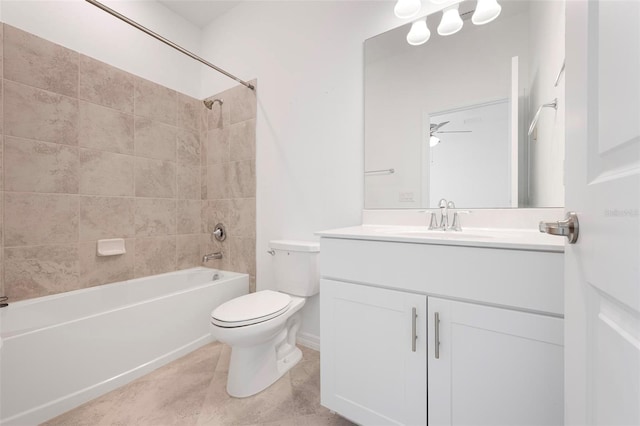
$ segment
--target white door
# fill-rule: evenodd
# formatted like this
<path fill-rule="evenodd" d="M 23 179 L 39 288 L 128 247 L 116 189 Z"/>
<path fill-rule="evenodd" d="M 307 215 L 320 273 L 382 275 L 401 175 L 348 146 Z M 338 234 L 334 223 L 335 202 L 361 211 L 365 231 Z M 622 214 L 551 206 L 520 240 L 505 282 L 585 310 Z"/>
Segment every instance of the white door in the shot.
<path fill-rule="evenodd" d="M 588 1 L 567 1 L 566 44 L 566 209 L 577 213 L 580 223 L 580 234 L 577 243 L 566 247 L 565 281 L 565 423 L 576 425 L 640 425 L 640 2 L 636 0 L 618 1 L 614 0 Z"/>

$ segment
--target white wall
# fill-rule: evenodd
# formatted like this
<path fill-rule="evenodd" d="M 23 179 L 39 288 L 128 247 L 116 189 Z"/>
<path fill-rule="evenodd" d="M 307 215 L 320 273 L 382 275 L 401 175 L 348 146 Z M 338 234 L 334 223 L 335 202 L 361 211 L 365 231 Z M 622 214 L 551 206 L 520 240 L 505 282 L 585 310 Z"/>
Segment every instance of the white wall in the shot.
<path fill-rule="evenodd" d="M 497 102 L 425 116 L 425 128 L 431 123 L 449 122 L 443 129 L 450 129 L 456 131 L 469 131 L 469 133 L 450 133 L 436 134 L 442 141 L 430 150 L 430 186 L 429 190 L 430 206 L 437 207 L 440 199 L 454 200 L 457 207 L 472 206 L 476 208 L 507 208 L 511 206 L 511 152 L 510 121 L 511 106 L 508 99 Z"/>
<path fill-rule="evenodd" d="M 139 76 L 194 97 L 200 97 L 200 86 L 201 64 L 187 57 L 123 22 L 82 0 L 48 0 L 44 1 L 0 0 L 0 19 L 6 23 Z M 201 33 L 198 28 L 155 1 L 120 1 L 110 0 L 103 3 L 154 31 L 197 54 L 200 49 Z"/>
<path fill-rule="evenodd" d="M 529 100 L 529 117 L 527 129 L 539 105 L 551 102 L 554 98 L 558 98 L 558 111 L 546 107 L 541 113 L 536 131 L 529 140 L 530 146 L 530 205 L 538 207 L 556 207 L 564 205 L 564 132 L 565 128 L 564 75 L 557 88 L 553 86 L 565 58 L 565 5 L 563 1 L 541 1 L 532 2 L 530 18 L 530 42 L 531 58 L 529 74 L 531 78 L 529 85 L 531 89 Z"/>
<path fill-rule="evenodd" d="M 360 224 L 363 204 L 363 43 L 365 39 L 402 23 L 393 16 L 393 2 L 243 2 L 204 30 L 203 55 L 213 58 L 217 64 L 244 79 L 257 78 L 258 93 L 257 141 L 257 289 L 275 288 L 271 257 L 266 252 L 268 241 L 274 239 L 317 240 L 314 231 Z M 308 301 L 304 309 L 303 333 L 313 336 L 319 336 L 318 297 Z M 202 94 L 216 93 L 233 84 L 210 73 L 204 73 Z"/>

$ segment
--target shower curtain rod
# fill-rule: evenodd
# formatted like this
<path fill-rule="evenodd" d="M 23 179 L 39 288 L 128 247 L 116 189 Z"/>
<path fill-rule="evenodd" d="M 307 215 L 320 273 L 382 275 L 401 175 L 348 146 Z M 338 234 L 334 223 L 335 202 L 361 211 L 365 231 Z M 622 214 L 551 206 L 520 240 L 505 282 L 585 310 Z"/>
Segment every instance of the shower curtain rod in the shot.
<path fill-rule="evenodd" d="M 143 26 L 127 17 L 114 10 L 95 0 L 84 0 L 117 18 L 134 27 L 152 37 L 188 56 L 236 81 L 250 89 L 255 91 L 255 87 L 251 84 L 235 76 L 211 63 L 189 51 L 167 39 Z"/>

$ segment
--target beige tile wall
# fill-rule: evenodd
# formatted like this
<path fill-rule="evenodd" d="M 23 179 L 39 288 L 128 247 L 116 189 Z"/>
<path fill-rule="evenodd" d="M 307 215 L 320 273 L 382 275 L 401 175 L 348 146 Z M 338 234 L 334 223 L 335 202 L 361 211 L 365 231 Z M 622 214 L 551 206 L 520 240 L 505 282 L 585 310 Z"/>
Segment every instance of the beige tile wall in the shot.
<path fill-rule="evenodd" d="M 222 99 L 224 104 L 215 103 L 204 115 L 200 135 L 202 142 L 202 193 L 204 201 L 202 207 L 202 247 L 204 252 L 221 251 L 225 254 L 224 259 L 209 262 L 212 266 L 217 268 L 248 273 L 250 275 L 251 291 L 255 291 L 256 261 L 256 206 L 255 143 L 256 112 L 257 106 L 255 92 L 240 85 L 226 91 L 212 96 L 208 99 Z M 228 237 L 224 242 L 211 241 L 210 233 L 219 221 L 226 225 Z"/>
<path fill-rule="evenodd" d="M 251 274 L 255 287 L 255 130 L 256 100 L 254 92 L 239 86 L 217 96 L 224 98 L 224 106 L 206 110 L 201 101 L 138 77 L 10 26 L 0 24 L 0 76 L 2 85 L 0 104 L 1 161 L 0 198 L 0 292 L 14 301 L 201 265 L 204 252 L 223 250 L 224 259 L 207 265 Z M 103 238 L 125 238 L 126 255 L 110 257 L 96 257 L 96 241 Z M 229 236 L 226 242 L 213 244 L 207 234 L 219 220 L 226 224 Z"/>

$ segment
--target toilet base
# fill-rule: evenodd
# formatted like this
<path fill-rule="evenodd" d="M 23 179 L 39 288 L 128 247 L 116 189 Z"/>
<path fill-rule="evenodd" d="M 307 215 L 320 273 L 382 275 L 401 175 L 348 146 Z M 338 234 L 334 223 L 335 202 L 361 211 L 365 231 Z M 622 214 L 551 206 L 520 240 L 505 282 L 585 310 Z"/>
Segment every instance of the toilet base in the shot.
<path fill-rule="evenodd" d="M 294 346 L 291 351 L 280 359 L 276 359 L 277 352 L 276 348 L 272 346 L 271 348 L 259 347 L 248 348 L 238 347 L 232 348 L 227 384 L 227 391 L 230 396 L 240 398 L 248 397 L 256 394 L 267 388 L 274 383 L 285 374 L 302 359 L 302 353 L 300 349 Z"/>
<path fill-rule="evenodd" d="M 296 347 L 296 336 L 301 324 L 301 315 L 300 310 L 305 302 L 305 298 L 293 297 L 288 311 L 277 317 L 256 324 L 234 328 L 225 328 L 212 324 L 212 334 L 218 340 L 231 346 L 231 352 L 227 382 L 227 391 L 230 396 L 242 398 L 256 394 L 265 389 L 275 382 L 300 361 L 302 354 L 301 350 Z"/>
<path fill-rule="evenodd" d="M 302 359 L 302 351 L 295 345 L 296 337 L 301 321 L 300 312 L 295 312 L 287 319 L 283 329 L 265 342 L 255 345 L 245 346 L 236 344 L 232 346 L 227 384 L 227 391 L 230 396 L 241 398 L 257 394 L 268 387 L 279 379 Z M 303 303 L 297 305 L 301 307 Z"/>

